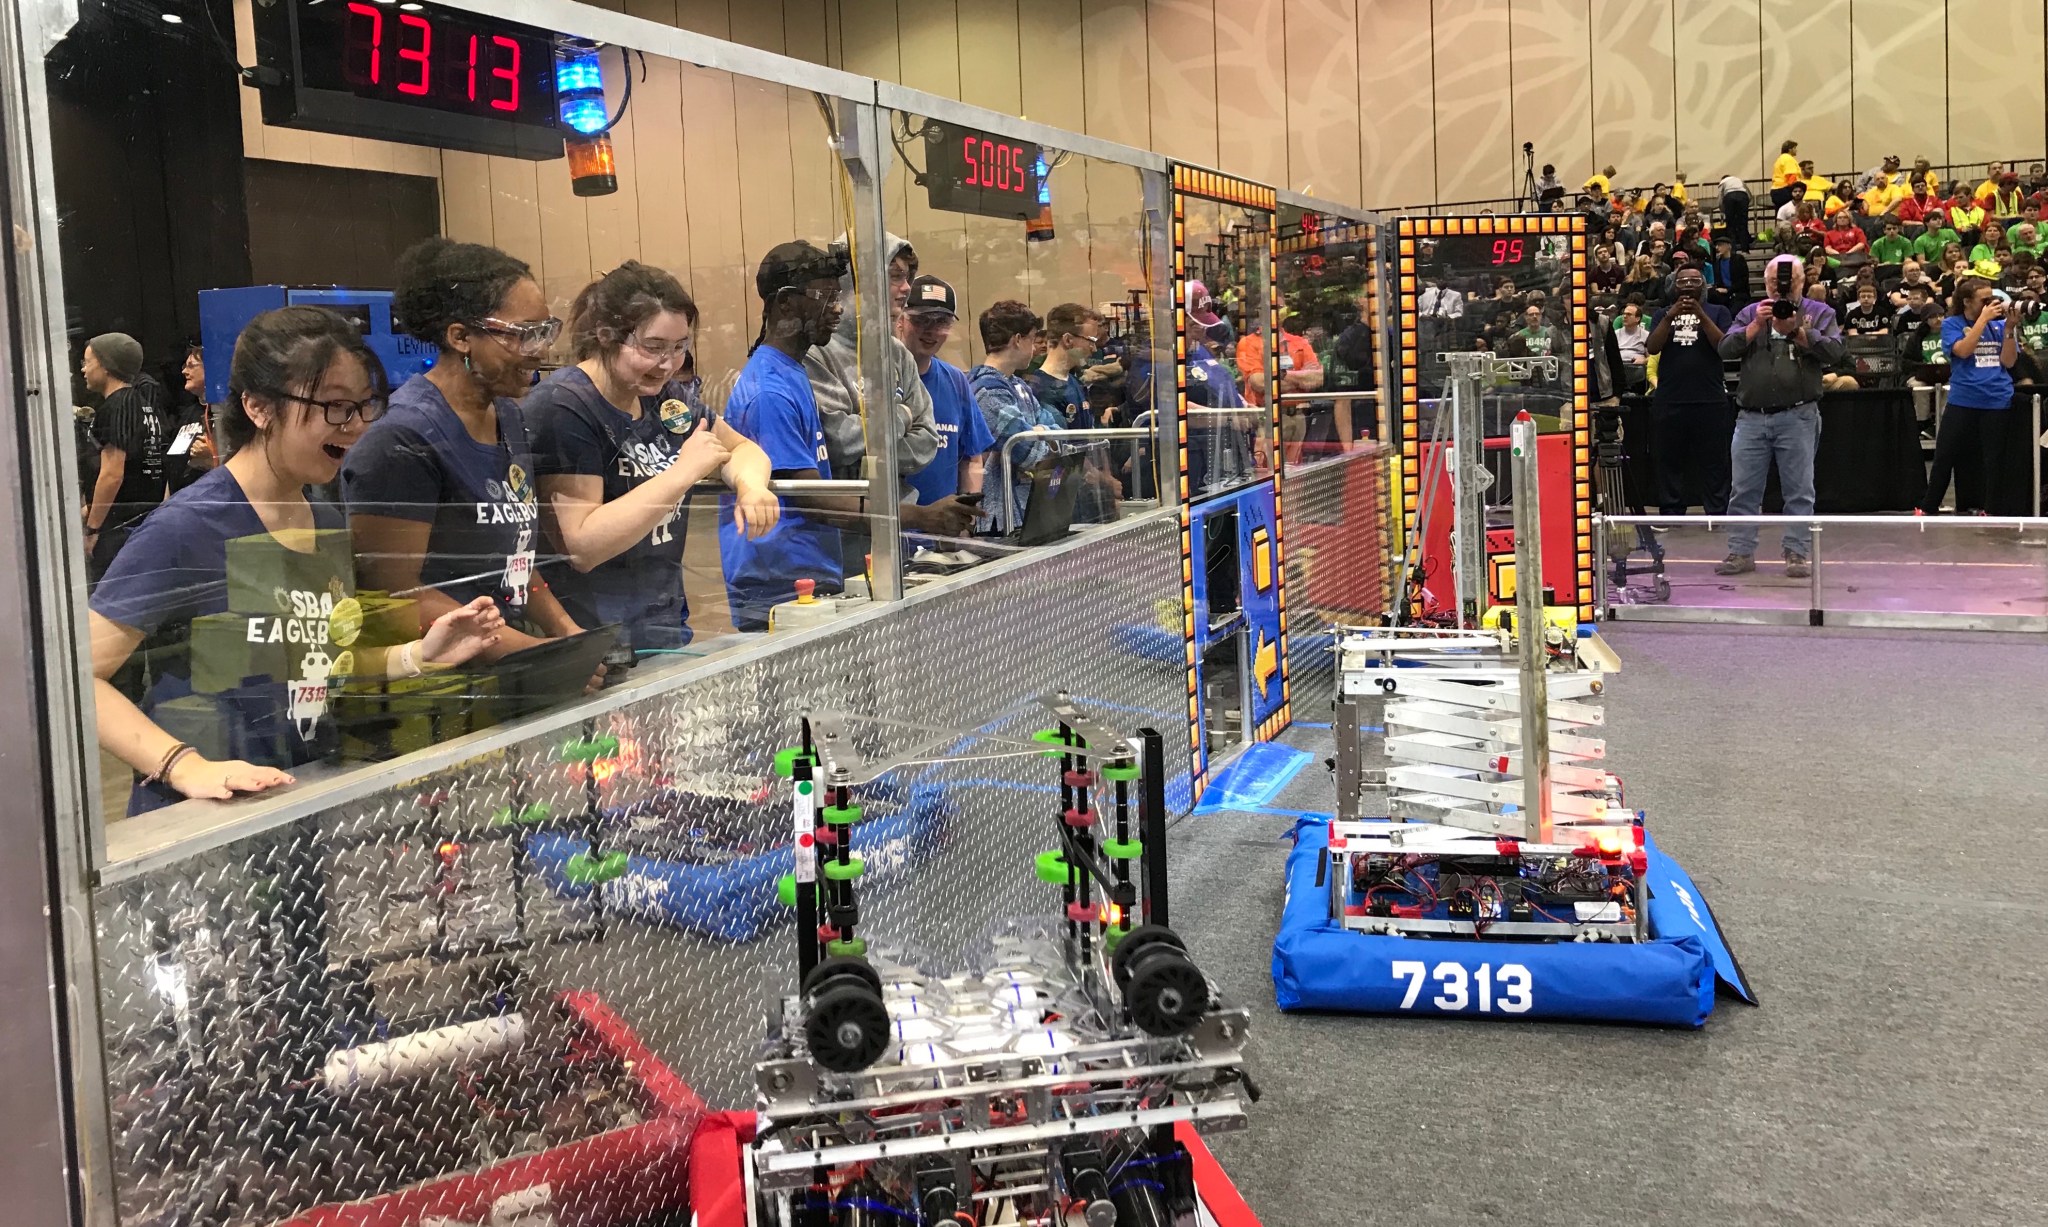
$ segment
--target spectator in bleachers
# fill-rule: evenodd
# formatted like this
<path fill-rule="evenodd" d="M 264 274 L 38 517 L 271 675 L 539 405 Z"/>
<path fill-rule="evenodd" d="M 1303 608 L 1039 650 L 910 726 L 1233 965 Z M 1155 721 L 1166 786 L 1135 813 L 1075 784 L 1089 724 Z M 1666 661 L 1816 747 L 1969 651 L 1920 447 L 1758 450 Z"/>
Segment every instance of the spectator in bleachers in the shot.
<path fill-rule="evenodd" d="M 1938 198 L 1941 181 L 1939 176 L 1933 169 L 1928 159 L 1921 157 L 1915 159 L 1908 181 L 1909 188 L 1924 186 L 1929 194 Z"/>
<path fill-rule="evenodd" d="M 1909 236 L 1918 235 L 1925 227 L 1930 216 L 1941 211 L 1941 201 L 1934 195 L 1923 179 L 1913 183 L 1909 195 L 1899 202 L 1894 214 L 1903 224 Z"/>
<path fill-rule="evenodd" d="M 1523 311 L 1523 326 L 1513 334 L 1511 354 L 1537 357 L 1548 356 L 1558 353 L 1561 347 L 1559 332 L 1550 322 L 1542 306 L 1533 304 Z"/>
<path fill-rule="evenodd" d="M 1938 209 L 1930 209 L 1926 215 L 1920 234 L 1913 239 L 1914 256 L 1924 263 L 1937 263 L 1944 247 L 1952 243 L 1960 245 L 1960 235 L 1948 224 L 1945 213 Z"/>
<path fill-rule="evenodd" d="M 1946 214 L 1948 224 L 1958 235 L 1966 250 L 1978 241 L 1987 218 L 1984 208 L 1966 193 L 1960 192 L 1948 202 Z"/>
<path fill-rule="evenodd" d="M 1624 366 L 1626 387 L 1629 392 L 1639 392 L 1648 386 L 1647 365 L 1650 330 L 1644 323 L 1642 307 L 1636 304 L 1630 304 L 1624 307 L 1615 325 L 1616 339 Z"/>
<path fill-rule="evenodd" d="M 2022 185 L 2030 195 L 2039 196 L 2048 195 L 2048 167 L 2041 162 L 2031 163 Z"/>
<path fill-rule="evenodd" d="M 1983 202 L 1988 216 L 2008 225 L 2022 216 L 2026 195 L 2020 188 L 2017 174 L 2008 172 L 2003 175 L 1988 202 Z"/>
<path fill-rule="evenodd" d="M 1636 246 L 1635 254 L 1639 255 L 1648 253 L 1653 243 L 1668 242 L 1668 234 L 1666 222 L 1659 220 L 1648 223 L 1642 239 Z"/>
<path fill-rule="evenodd" d="M 1861 228 L 1854 224 L 1853 220 L 1846 212 L 1837 214 L 1830 221 L 1824 236 L 1824 243 L 1829 253 L 1838 259 L 1859 254 L 1868 254 L 1870 250 L 1869 242 Z"/>
<path fill-rule="evenodd" d="M 1594 296 L 1612 300 L 1619 292 L 1624 280 L 1622 269 L 1616 264 L 1610 247 L 1603 244 L 1594 247 L 1588 277 L 1589 289 Z"/>
<path fill-rule="evenodd" d="M 1798 141 L 1787 140 L 1782 143 L 1780 153 L 1773 164 L 1771 190 L 1772 204 L 1782 210 L 1783 206 L 1792 199 L 1792 185 L 1802 178 L 1800 161 L 1797 157 Z"/>
<path fill-rule="evenodd" d="M 1951 242 L 1944 246 L 1939 256 L 1936 270 L 1933 275 L 1937 285 L 1937 297 L 1945 297 L 1953 293 L 1956 279 L 1968 272 L 1968 260 L 1963 247 L 1959 242 Z"/>
<path fill-rule="evenodd" d="M 1731 311 L 1738 309 L 1749 301 L 1751 296 L 1750 276 L 1747 257 L 1738 249 L 1731 234 L 1724 232 L 1717 235 L 1714 241 L 1714 256 L 1709 266 L 1711 270 L 1709 300 Z"/>
<path fill-rule="evenodd" d="M 1644 254 L 1636 257 L 1622 286 L 1621 293 L 1624 300 L 1637 295 L 1646 303 L 1661 293 L 1662 275 L 1651 256 Z"/>
<path fill-rule="evenodd" d="M 1902 223 L 1897 217 L 1888 217 L 1883 220 L 1882 235 L 1870 243 L 1871 258 L 1879 265 L 1902 265 L 1910 255 L 1913 249 L 1911 241 L 1904 237 Z"/>
<path fill-rule="evenodd" d="M 1608 196 L 1612 190 L 1612 180 L 1616 172 L 1612 165 L 1608 165 L 1586 179 L 1583 186 L 1587 191 L 1602 197 Z"/>
<path fill-rule="evenodd" d="M 1719 183 L 1720 201 L 1719 205 L 1723 231 L 1729 235 L 1737 251 L 1747 251 L 1752 242 L 1748 222 L 1748 213 L 1751 198 L 1745 181 L 1735 174 L 1723 175 Z"/>
<path fill-rule="evenodd" d="M 2048 249 L 2048 242 L 2044 242 L 2039 236 L 2039 229 L 2035 222 L 2025 221 L 2014 228 L 2008 239 L 2008 245 L 2015 254 L 2025 253 L 2039 259 L 2044 249 Z"/>
<path fill-rule="evenodd" d="M 1803 268 L 1804 285 L 1809 296 L 1819 300 L 1826 300 L 1837 274 L 1835 262 L 1830 259 L 1824 246 L 1816 246 L 1806 253 Z"/>
<path fill-rule="evenodd" d="M 1984 223 L 1981 241 L 1969 250 L 1968 259 L 1973 265 L 1986 260 L 1995 260 L 1998 250 L 2005 245 L 2005 228 L 2002 222 L 1995 220 L 1989 220 Z"/>
<path fill-rule="evenodd" d="M 1916 285 L 1926 287 L 1931 295 L 1937 292 L 1932 279 L 1926 274 L 1926 265 L 1916 257 L 1909 257 L 1902 265 L 1897 285 L 1889 287 L 1890 300 L 1895 307 L 1903 304 L 1905 291 Z"/>
<path fill-rule="evenodd" d="M 1972 198 L 1981 205 L 1987 207 L 1998 189 L 2005 173 L 2004 163 L 1993 161 L 1987 165 L 1987 177 L 1971 193 Z M 1959 181 L 1957 186 L 1959 193 L 1964 186 Z"/>
<path fill-rule="evenodd" d="M 1855 185 L 1855 190 L 1858 195 L 1863 195 L 1875 187 L 1889 186 L 1900 169 L 1901 161 L 1897 155 L 1886 155 L 1879 165 L 1866 170 L 1859 175 Z"/>
<path fill-rule="evenodd" d="M 1892 328 L 1895 333 L 1902 333 L 1921 318 L 1935 301 L 1935 287 L 1930 282 L 1918 282 L 1902 288 L 1894 294 L 1895 307 Z"/>
<path fill-rule="evenodd" d="M 1837 190 L 1838 185 L 1834 180 L 1817 174 L 1813 160 L 1807 159 L 1800 162 L 1801 178 L 1807 187 L 1807 195 L 1810 200 L 1824 202 Z"/>
<path fill-rule="evenodd" d="M 1804 182 L 1796 180 L 1785 189 L 1784 199 L 1778 202 L 1775 216 L 1778 229 L 1782 231 L 1795 226 L 1801 215 L 1801 207 L 1806 201 L 1807 187 Z M 1773 197 L 1777 197 L 1778 193 L 1774 190 Z"/>
<path fill-rule="evenodd" d="M 1909 194 L 1903 183 L 1889 175 L 1856 194 L 1864 216 L 1871 219 L 1878 219 L 1893 215 Z M 1889 160 L 1895 163 L 1896 159 Z"/>
<path fill-rule="evenodd" d="M 1801 204 L 1799 215 L 1794 228 L 1795 238 L 1803 239 L 1814 245 L 1824 245 L 1829 227 L 1827 217 L 1815 203 L 1809 200 Z"/>
<path fill-rule="evenodd" d="M 1890 333 L 1894 313 L 1880 305 L 1877 285 L 1869 282 L 1860 282 L 1856 288 L 1856 297 L 1840 316 L 1844 330 L 1849 335 L 1884 335 Z"/>

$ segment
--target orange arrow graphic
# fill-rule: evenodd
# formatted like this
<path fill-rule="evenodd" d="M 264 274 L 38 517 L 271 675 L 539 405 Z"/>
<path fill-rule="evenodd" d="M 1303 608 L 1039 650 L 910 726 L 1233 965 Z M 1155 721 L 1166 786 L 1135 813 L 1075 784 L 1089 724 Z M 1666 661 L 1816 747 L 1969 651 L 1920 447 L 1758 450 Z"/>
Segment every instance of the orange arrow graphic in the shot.
<path fill-rule="evenodd" d="M 1270 690 L 1270 682 L 1279 669 L 1276 641 L 1268 641 L 1261 628 L 1254 663 L 1254 671 L 1262 692 Z"/>
<path fill-rule="evenodd" d="M 1265 592 L 1273 585 L 1272 551 L 1270 536 L 1263 526 L 1253 532 L 1253 579 L 1256 591 Z"/>

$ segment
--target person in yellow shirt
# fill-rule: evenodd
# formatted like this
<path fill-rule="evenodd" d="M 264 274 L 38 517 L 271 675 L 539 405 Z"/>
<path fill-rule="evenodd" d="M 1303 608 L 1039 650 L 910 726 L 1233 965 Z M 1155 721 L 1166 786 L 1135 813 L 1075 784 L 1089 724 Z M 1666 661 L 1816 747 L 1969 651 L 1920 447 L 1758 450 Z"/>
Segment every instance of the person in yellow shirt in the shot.
<path fill-rule="evenodd" d="M 1799 180 L 1807 185 L 1807 199 L 1817 201 L 1824 200 L 1835 190 L 1836 182 L 1815 172 L 1813 159 L 1800 160 L 1799 167 L 1800 173 Z"/>
<path fill-rule="evenodd" d="M 1604 199 L 1611 191 L 1611 181 L 1617 169 L 1611 165 L 1607 165 L 1586 180 L 1583 186 L 1587 193 Z"/>
<path fill-rule="evenodd" d="M 1675 176 L 1675 182 L 1669 190 L 1668 194 L 1680 207 L 1681 212 L 1690 203 L 1685 172 L 1678 172 Z"/>
<path fill-rule="evenodd" d="M 1794 140 L 1785 140 L 1781 147 L 1781 152 L 1773 164 L 1771 198 L 1774 206 L 1782 206 L 1791 199 L 1791 184 L 1801 179 L 1800 162 L 1797 156 L 1798 142 Z"/>
<path fill-rule="evenodd" d="M 1978 186 L 1973 194 L 1974 201 L 1980 206 L 1988 206 L 1997 191 L 2004 173 L 2004 165 L 1999 162 L 1993 162 L 1988 165 L 1987 178 Z"/>
<path fill-rule="evenodd" d="M 1893 212 L 1907 196 L 1907 190 L 1899 176 L 1887 176 L 1862 193 L 1865 216 L 1873 218 L 1880 217 Z"/>
<path fill-rule="evenodd" d="M 1928 158 L 1915 158 L 1912 171 L 1906 186 L 1909 192 L 1914 181 L 1924 181 L 1927 185 L 1929 197 L 1938 197 L 1941 180 L 1939 176 L 1932 168 Z"/>

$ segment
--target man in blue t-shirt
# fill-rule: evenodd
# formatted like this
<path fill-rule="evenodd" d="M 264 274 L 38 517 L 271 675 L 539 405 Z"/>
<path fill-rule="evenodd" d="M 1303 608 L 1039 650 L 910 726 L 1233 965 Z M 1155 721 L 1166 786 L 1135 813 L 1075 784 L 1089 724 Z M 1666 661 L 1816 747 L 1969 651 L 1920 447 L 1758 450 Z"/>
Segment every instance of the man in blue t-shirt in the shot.
<path fill-rule="evenodd" d="M 983 490 L 985 454 L 995 440 L 961 369 L 936 356 L 948 341 L 957 320 L 957 294 L 947 282 L 927 274 L 911 282 L 907 301 L 905 343 L 916 360 L 922 382 L 930 395 L 939 436 L 939 450 L 931 462 L 905 482 L 918 503 L 928 505 L 959 494 L 978 495 Z"/>
<path fill-rule="evenodd" d="M 830 340 L 842 314 L 838 284 L 846 261 L 809 243 L 798 240 L 775 247 L 759 265 L 755 284 L 762 303 L 762 332 L 728 400 L 728 424 L 766 451 L 774 479 L 816 479 L 831 475 L 824 431 L 802 357 Z M 859 498 L 831 496 L 790 497 L 776 529 L 751 542 L 734 523 L 732 494 L 721 496 L 719 521 L 721 560 L 735 628 L 744 631 L 765 631 L 771 606 L 794 598 L 797 579 L 813 579 L 820 594 L 843 591 L 838 524 L 857 520 L 861 513 Z"/>

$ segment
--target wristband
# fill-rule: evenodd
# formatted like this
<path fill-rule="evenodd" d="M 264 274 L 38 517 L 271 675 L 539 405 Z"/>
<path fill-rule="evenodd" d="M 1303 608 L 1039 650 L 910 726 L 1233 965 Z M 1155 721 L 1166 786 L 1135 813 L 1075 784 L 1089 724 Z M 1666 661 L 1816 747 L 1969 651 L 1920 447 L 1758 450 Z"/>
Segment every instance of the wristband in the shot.
<path fill-rule="evenodd" d="M 417 651 L 422 641 L 414 640 L 401 645 L 398 651 L 398 662 L 403 677 L 416 678 L 422 676 L 423 669 L 417 658 Z"/>
<path fill-rule="evenodd" d="M 196 753 L 193 746 L 179 741 L 167 750 L 153 773 L 145 777 L 143 783 L 150 784 L 166 781 L 169 773 L 176 764 L 186 755 Z"/>

